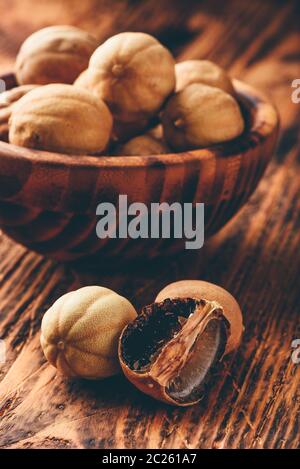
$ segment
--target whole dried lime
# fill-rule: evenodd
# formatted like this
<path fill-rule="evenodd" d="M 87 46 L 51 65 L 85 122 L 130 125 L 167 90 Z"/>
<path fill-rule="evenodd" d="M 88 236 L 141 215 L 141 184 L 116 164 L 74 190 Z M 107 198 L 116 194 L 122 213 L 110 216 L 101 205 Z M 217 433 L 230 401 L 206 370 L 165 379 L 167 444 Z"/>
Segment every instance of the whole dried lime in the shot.
<path fill-rule="evenodd" d="M 95 38 L 85 31 L 73 26 L 65 25 L 56 25 L 41 29 L 35 32 L 26 39 L 22 45 L 16 59 L 15 70 L 16 76 L 19 84 L 33 84 L 66 83 L 71 84 L 83 70 L 87 68 L 90 56 L 97 47 L 97 42 Z"/>
<path fill-rule="evenodd" d="M 168 149 L 166 145 L 161 141 L 149 135 L 145 134 L 146 135 L 141 135 L 133 138 L 124 144 L 117 146 L 116 150 L 114 153 L 115 155 L 134 156 L 143 156 L 168 153 Z"/>
<path fill-rule="evenodd" d="M 180 91 L 189 85 L 194 83 L 207 84 L 205 85 L 216 87 L 234 96 L 234 89 L 230 78 L 226 71 L 216 64 L 207 60 L 187 60 L 176 64 L 175 68 L 176 78 L 176 91 Z"/>
<path fill-rule="evenodd" d="M 74 85 L 79 86 L 86 86 L 107 103 L 113 115 L 115 120 L 119 122 L 119 127 L 123 123 L 135 123 L 141 120 L 149 119 L 159 111 L 167 97 L 172 93 L 175 87 L 175 62 L 170 52 L 151 35 L 137 32 L 124 32 L 110 38 L 95 50 L 90 60 L 88 70 Z"/>
<path fill-rule="evenodd" d="M 50 84 L 31 90 L 17 102 L 13 107 L 9 122 L 9 141 L 13 144 L 30 148 L 73 154 L 92 154 L 101 153 L 107 146 L 112 132 L 112 116 L 106 104 L 87 91 L 67 84 Z"/>
<path fill-rule="evenodd" d="M 162 114 L 162 121 L 164 132 L 164 136 L 168 144 L 176 151 L 181 151 L 209 146 L 215 144 L 231 140 L 239 136 L 244 131 L 244 121 L 237 101 L 229 94 L 218 88 L 196 83 L 198 84 L 191 84 L 170 98 Z"/>
<path fill-rule="evenodd" d="M 118 373 L 120 369 L 118 358 L 118 340 L 124 326 L 136 317 L 136 312 L 130 301 L 107 288 L 96 286 L 89 286 L 66 294 L 59 298 L 45 314 L 42 321 L 41 332 L 41 344 L 47 360 L 65 375 L 81 377 L 91 379 L 104 378 Z"/>

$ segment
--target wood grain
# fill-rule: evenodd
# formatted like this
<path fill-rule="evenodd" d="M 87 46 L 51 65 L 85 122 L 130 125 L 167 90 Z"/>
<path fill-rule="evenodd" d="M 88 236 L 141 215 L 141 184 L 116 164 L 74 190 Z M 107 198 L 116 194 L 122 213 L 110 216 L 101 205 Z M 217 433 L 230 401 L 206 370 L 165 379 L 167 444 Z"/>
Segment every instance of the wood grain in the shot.
<path fill-rule="evenodd" d="M 299 1 L 264 1 L 243 2 L 235 0 L 220 2 L 212 0 L 184 2 L 163 0 L 138 2 L 118 1 L 113 9 L 108 1 L 73 1 L 71 10 L 66 1 L 35 2 L 35 15 L 27 15 L 33 0 L 11 1 L 9 10 L 5 10 L 7 2 L 0 0 L 0 9 L 4 14 L 0 30 L 0 55 L 3 68 L 9 70 L 21 41 L 33 30 L 51 23 L 68 23 L 80 25 L 91 31 L 96 29 L 99 40 L 121 30 L 140 29 L 153 33 L 169 46 L 180 59 L 203 57 L 210 58 L 229 68 L 233 74 L 269 93 L 280 111 L 282 126 L 281 140 L 273 161 L 257 190 L 240 214 L 205 246 L 197 255 L 188 253 L 171 260 L 120 267 L 83 263 L 65 266 L 41 257 L 10 241 L 2 234 L 0 240 L 0 335 L 7 345 L 7 361 L 0 369 L 0 446 L 6 448 L 42 447 L 57 448 L 114 448 L 300 448 L 299 427 L 299 367 L 291 361 L 291 341 L 300 337 L 299 313 L 300 295 L 300 252 L 299 107 L 290 100 L 291 81 L 299 76 Z M 94 383 L 65 380 L 45 363 L 39 345 L 39 326 L 42 314 L 60 294 L 83 285 L 95 283 L 113 288 L 126 295 L 139 307 L 153 300 L 159 290 L 170 281 L 186 278 L 202 278 L 224 286 L 239 300 L 244 314 L 246 328 L 241 347 L 218 371 L 211 392 L 199 405 L 186 409 L 171 408 L 148 398 L 137 391 L 121 376 L 104 382 Z"/>

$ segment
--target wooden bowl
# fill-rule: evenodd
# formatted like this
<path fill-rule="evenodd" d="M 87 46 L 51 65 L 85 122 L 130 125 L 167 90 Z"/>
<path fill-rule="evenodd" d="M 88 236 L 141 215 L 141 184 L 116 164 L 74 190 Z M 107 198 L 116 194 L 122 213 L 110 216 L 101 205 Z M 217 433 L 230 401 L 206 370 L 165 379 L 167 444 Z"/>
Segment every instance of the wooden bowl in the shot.
<path fill-rule="evenodd" d="M 97 222 L 96 207 L 100 202 L 109 202 L 118 205 L 118 194 L 128 194 L 128 202 L 142 202 L 148 205 L 152 202 L 205 202 L 205 236 L 213 234 L 233 217 L 254 191 L 274 151 L 278 134 L 279 122 L 277 112 L 264 96 L 251 87 L 236 80 L 234 84 L 246 121 L 246 129 L 243 135 L 232 141 L 205 149 L 170 154 L 141 157 L 115 156 L 73 156 L 22 148 L 0 141 L 0 227 L 11 238 L 33 250 L 53 258 L 64 261 L 98 255 L 103 259 L 114 257 L 118 260 L 152 258 L 159 255 L 169 255 L 184 249 L 185 240 L 167 239 L 97 239 L 95 227 Z M 9 88 L 16 86 L 14 75 L 2 76 Z"/>

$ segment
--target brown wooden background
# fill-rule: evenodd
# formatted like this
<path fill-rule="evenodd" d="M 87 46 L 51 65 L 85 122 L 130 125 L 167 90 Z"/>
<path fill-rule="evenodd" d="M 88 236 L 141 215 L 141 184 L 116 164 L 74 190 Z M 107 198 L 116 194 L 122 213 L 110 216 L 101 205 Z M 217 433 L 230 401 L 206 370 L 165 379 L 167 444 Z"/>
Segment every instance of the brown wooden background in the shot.
<path fill-rule="evenodd" d="M 197 256 L 186 253 L 178 259 L 167 262 L 112 270 L 107 266 L 63 266 L 34 254 L 15 244 L 0 233 L 0 336 L 7 344 L 7 362 L 0 369 L 0 446 L 8 448 L 40 447 L 59 448 L 81 447 L 130 448 L 292 448 L 299 447 L 299 365 L 294 365 L 291 359 L 291 340 L 300 337 L 299 317 L 300 303 L 300 231 L 299 122 L 300 106 L 291 102 L 291 80 L 300 77 L 299 1 L 225 1 L 168 1 L 36 0 L 0 0 L 0 72 L 10 71 L 20 43 L 34 30 L 50 24 L 67 23 L 81 26 L 103 39 L 122 30 L 143 30 L 155 35 L 170 48 L 179 59 L 196 58 L 209 58 L 230 69 L 233 75 L 257 86 L 271 95 L 281 114 L 282 134 L 277 153 L 257 191 L 243 210 L 223 231 L 209 241 Z M 96 283 L 111 287 L 127 295 L 138 307 L 152 300 L 162 286 L 178 278 L 203 278 L 220 284 L 231 291 L 238 299 L 244 312 L 246 328 L 243 343 L 236 355 L 227 360 L 210 394 L 201 404 L 188 409 L 175 409 L 156 402 L 138 392 L 122 376 L 103 382 L 70 382 L 56 375 L 55 370 L 45 363 L 39 345 L 39 326 L 43 312 L 62 293 L 85 284 Z"/>

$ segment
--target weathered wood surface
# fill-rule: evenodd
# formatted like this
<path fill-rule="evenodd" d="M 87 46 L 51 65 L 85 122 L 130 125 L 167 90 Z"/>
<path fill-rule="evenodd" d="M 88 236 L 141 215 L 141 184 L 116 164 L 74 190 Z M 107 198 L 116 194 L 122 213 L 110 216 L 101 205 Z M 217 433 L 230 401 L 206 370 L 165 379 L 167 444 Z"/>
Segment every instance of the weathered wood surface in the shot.
<path fill-rule="evenodd" d="M 259 87 L 271 95 L 281 114 L 282 134 L 278 150 L 263 180 L 245 208 L 223 231 L 206 243 L 198 255 L 187 253 L 168 262 L 118 269 L 101 265 L 92 267 L 85 265 L 63 266 L 34 254 L 0 235 L 0 336 L 7 345 L 7 361 L 0 369 L 0 446 L 7 448 L 43 447 L 56 448 L 86 447 L 125 448 L 294 448 L 299 447 L 299 367 L 292 362 L 291 340 L 300 337 L 299 315 L 300 295 L 300 249 L 299 106 L 291 102 L 291 81 L 300 76 L 299 57 L 299 1 L 188 1 L 121 1 L 115 2 L 95 0 L 66 2 L 60 1 L 0 0 L 1 21 L 0 32 L 0 50 L 1 72 L 10 70 L 20 42 L 34 30 L 48 24 L 67 23 L 79 25 L 97 34 L 100 40 L 122 30 L 144 30 L 154 34 L 172 49 L 179 59 L 208 57 L 227 67 L 235 76 Z M 156 402 L 139 393 L 122 376 L 103 382 L 70 382 L 57 375 L 52 367 L 46 364 L 39 346 L 39 326 L 43 312 L 60 294 L 85 284 L 96 283 L 111 287 L 127 295 L 138 307 L 152 300 L 161 287 L 173 280 L 190 277 L 209 280 L 228 288 L 238 299 L 244 312 L 246 329 L 240 350 L 225 362 L 210 394 L 201 404 L 187 409 L 176 409 Z"/>

